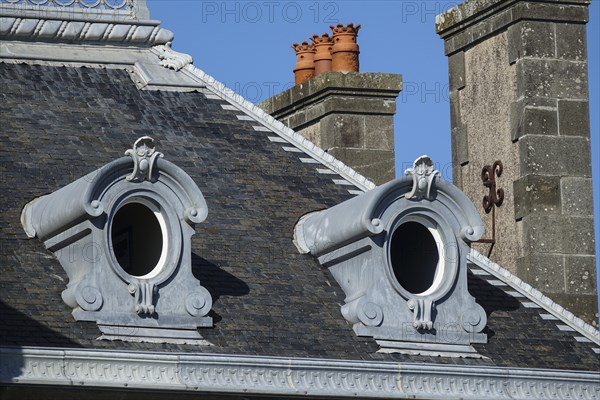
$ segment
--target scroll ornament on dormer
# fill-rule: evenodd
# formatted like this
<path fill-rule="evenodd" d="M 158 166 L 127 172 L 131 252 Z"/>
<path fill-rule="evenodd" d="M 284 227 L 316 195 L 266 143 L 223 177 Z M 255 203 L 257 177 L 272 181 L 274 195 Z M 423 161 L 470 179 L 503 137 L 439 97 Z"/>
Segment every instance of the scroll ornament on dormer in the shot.
<path fill-rule="evenodd" d="M 162 158 L 163 154 L 155 150 L 154 140 L 150 136 L 145 136 L 138 139 L 134 144 L 133 149 L 126 150 L 125 155 L 132 156 L 134 163 L 134 169 L 131 175 L 126 177 L 126 181 L 136 181 L 141 182 L 145 180 L 151 181 L 154 167 L 157 158 Z"/>
<path fill-rule="evenodd" d="M 154 49 L 158 54 L 158 56 L 161 60 L 159 64 L 164 67 L 175 71 L 179 71 L 186 66 L 193 63 L 193 57 L 187 54 L 174 51 L 171 47 L 171 42 L 167 42 L 167 43 L 163 45 L 155 46 Z"/>
<path fill-rule="evenodd" d="M 131 282 L 128 286 L 129 293 L 135 296 L 135 310 L 138 315 L 148 315 L 152 316 L 155 312 L 156 304 L 155 296 L 158 292 L 158 287 L 153 283 L 147 281 L 143 282 Z"/>
<path fill-rule="evenodd" d="M 429 299 L 417 298 L 413 298 L 408 301 L 407 304 L 409 308 L 413 313 L 413 328 L 421 330 L 433 330 L 433 325 L 432 316 L 435 305 L 433 301 Z"/>
<path fill-rule="evenodd" d="M 411 192 L 406 195 L 407 199 L 419 200 L 424 198 L 429 200 L 432 186 L 436 175 L 438 175 L 440 171 L 434 170 L 434 164 L 430 157 L 424 155 L 420 157 L 413 163 L 413 167 L 406 170 L 405 173 L 408 176 L 412 176 L 413 182 L 413 186 Z"/>

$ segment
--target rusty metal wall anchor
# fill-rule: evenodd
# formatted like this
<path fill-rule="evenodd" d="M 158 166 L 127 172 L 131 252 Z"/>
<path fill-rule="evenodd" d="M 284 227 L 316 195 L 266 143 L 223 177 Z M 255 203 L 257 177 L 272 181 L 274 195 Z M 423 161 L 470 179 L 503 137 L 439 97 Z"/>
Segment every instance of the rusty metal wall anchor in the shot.
<path fill-rule="evenodd" d="M 495 209 L 503 204 L 504 198 L 504 190 L 501 188 L 497 188 L 496 182 L 496 178 L 501 176 L 503 171 L 503 164 L 499 159 L 491 165 L 487 165 L 483 167 L 481 174 L 482 183 L 490 191 L 483 198 L 482 206 L 487 214 L 492 213 L 492 239 L 481 239 L 475 242 L 480 243 L 487 243 L 492 245 L 489 250 L 488 254 L 488 258 L 496 242 L 495 217 Z"/>

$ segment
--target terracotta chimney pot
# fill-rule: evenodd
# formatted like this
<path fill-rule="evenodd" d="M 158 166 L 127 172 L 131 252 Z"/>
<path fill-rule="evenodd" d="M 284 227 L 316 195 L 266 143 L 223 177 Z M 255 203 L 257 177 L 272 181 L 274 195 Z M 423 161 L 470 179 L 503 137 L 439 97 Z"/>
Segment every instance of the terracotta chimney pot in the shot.
<path fill-rule="evenodd" d="M 361 27 L 361 24 L 354 26 L 352 22 L 347 25 L 339 24 L 336 27 L 330 26 L 333 32 L 332 66 L 332 71 L 343 72 L 359 72 L 359 48 L 357 41 L 358 32 Z"/>
<path fill-rule="evenodd" d="M 298 85 L 311 78 L 315 75 L 315 63 L 314 65 L 315 50 L 314 46 L 305 41 L 300 44 L 295 43 L 291 46 L 296 51 L 297 60 L 293 71 L 295 76 L 295 84 Z"/>
<path fill-rule="evenodd" d="M 314 60 L 315 62 L 315 76 L 328 71 L 332 71 L 332 54 L 331 54 L 333 43 L 333 38 L 326 33 L 321 36 L 317 35 L 313 35 L 312 40 L 316 51 Z"/>

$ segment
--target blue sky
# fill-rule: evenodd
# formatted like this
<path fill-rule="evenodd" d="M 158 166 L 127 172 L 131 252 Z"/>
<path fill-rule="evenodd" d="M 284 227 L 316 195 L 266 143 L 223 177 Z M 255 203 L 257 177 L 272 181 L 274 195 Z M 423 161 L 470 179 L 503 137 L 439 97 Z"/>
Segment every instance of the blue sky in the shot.
<path fill-rule="evenodd" d="M 192 55 L 196 66 L 213 76 L 251 101 L 259 102 L 293 85 L 293 67 L 296 59 L 290 44 L 306 40 L 314 34 L 328 33 L 330 24 L 354 22 L 362 25 L 358 40 L 361 51 L 361 71 L 374 72 L 402 73 L 404 81 L 404 92 L 398 97 L 395 124 L 396 158 L 396 174 L 401 174 L 418 155 L 427 154 L 434 159 L 446 179 L 451 179 L 450 126 L 447 60 L 443 51 L 443 42 L 435 32 L 435 16 L 461 2 L 459 1 L 417 1 L 401 0 L 379 1 L 359 0 L 337 1 L 211 1 L 189 0 L 148 0 L 151 17 L 162 21 L 162 26 L 175 32 L 174 49 Z M 590 7 L 590 22 L 588 26 L 588 45 L 590 88 L 596 238 L 600 238 L 600 135 L 599 116 L 600 102 L 600 3 L 594 0 Z M 596 254 L 600 254 L 600 240 L 596 240 Z"/>

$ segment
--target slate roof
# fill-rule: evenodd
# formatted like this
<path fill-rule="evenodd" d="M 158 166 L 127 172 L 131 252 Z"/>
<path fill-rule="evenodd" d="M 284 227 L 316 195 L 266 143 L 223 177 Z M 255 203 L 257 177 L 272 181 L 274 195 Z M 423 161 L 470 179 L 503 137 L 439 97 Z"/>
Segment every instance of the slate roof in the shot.
<path fill-rule="evenodd" d="M 121 69 L 83 68 L 0 63 L 1 86 L 0 211 L 1 266 L 0 283 L 0 345 L 67 347 L 164 352 L 185 352 L 434 363 L 598 371 L 600 366 L 595 344 L 575 339 L 577 335 L 558 321 L 542 317 L 543 311 L 476 266 L 469 275 L 469 291 L 488 313 L 487 344 L 473 345 L 484 358 L 456 358 L 377 353 L 378 346 L 371 338 L 358 338 L 339 312 L 345 296 L 334 279 L 312 256 L 299 254 L 292 241 L 293 227 L 302 215 L 337 204 L 353 196 L 349 191 L 356 187 L 336 184 L 337 175 L 317 173 L 320 164 L 301 162 L 308 155 L 284 150 L 285 143 L 271 140 L 275 133 L 254 129 L 258 122 L 239 118 L 240 112 L 224 108 L 226 101 L 198 92 L 157 91 L 138 90 L 127 72 Z M 212 294 L 214 327 L 200 332 L 214 347 L 96 340 L 101 335 L 94 322 L 76 322 L 60 296 L 68 279 L 59 263 L 40 241 L 27 239 L 19 220 L 22 207 L 36 197 L 53 192 L 89 172 L 121 156 L 142 135 L 152 135 L 166 158 L 186 171 L 199 186 L 208 204 L 209 216 L 193 238 L 193 273 Z"/>

